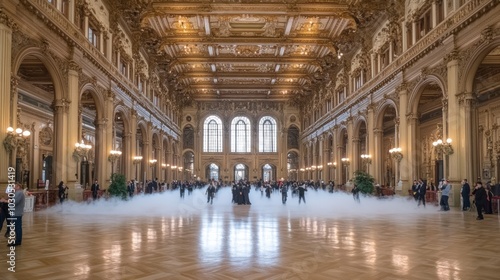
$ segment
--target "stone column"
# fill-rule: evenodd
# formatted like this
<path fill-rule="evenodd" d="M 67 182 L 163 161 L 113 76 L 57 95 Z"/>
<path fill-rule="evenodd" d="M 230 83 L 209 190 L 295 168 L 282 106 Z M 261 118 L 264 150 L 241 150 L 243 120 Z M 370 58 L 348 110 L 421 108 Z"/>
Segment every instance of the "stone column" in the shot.
<path fill-rule="evenodd" d="M 80 129 L 81 129 L 79 121 L 80 117 L 80 112 L 79 103 L 80 99 L 78 83 L 79 85 L 79 76 L 78 72 L 80 68 L 74 61 L 70 61 L 68 69 L 68 123 L 66 128 L 67 144 L 68 150 L 65 154 L 68 165 L 67 180 L 65 182 L 69 189 L 68 194 L 70 199 L 81 199 L 80 197 L 76 198 L 76 187 L 80 187 L 78 178 L 74 175 L 79 173 L 77 169 L 78 163 L 73 158 L 74 143 L 80 142 Z"/>
<path fill-rule="evenodd" d="M 107 96 L 104 112 L 105 110 L 105 119 L 107 119 L 105 131 L 106 133 L 104 145 L 102 150 L 104 154 L 104 160 L 106 168 L 105 167 L 107 176 L 102 179 L 107 178 L 110 184 L 112 168 L 112 163 L 108 159 L 109 154 L 110 156 L 110 151 L 115 149 L 115 136 L 113 132 L 114 120 L 114 102 L 115 94 L 111 90 L 107 90 Z M 115 162 L 113 165 L 117 163 Z"/>
<path fill-rule="evenodd" d="M 367 153 L 372 156 L 372 163 L 368 165 L 368 173 L 370 174 L 374 177 L 375 181 L 376 182 L 380 182 L 380 179 L 375 172 L 374 168 L 377 163 L 381 157 L 380 156 L 375 154 L 377 150 L 381 150 L 375 148 L 375 138 L 374 131 L 375 123 L 374 110 L 374 106 L 373 104 L 369 104 L 367 108 L 367 124 L 368 142 Z"/>
<path fill-rule="evenodd" d="M 416 43 L 417 39 L 417 24 L 415 20 L 411 22 L 412 26 L 412 45 L 414 45 Z"/>
<path fill-rule="evenodd" d="M 416 159 L 418 153 L 417 148 L 417 139 L 418 119 L 415 113 L 410 112 L 406 114 L 407 121 L 407 144 L 406 146 L 408 150 L 406 152 L 402 149 L 403 157 L 403 161 L 406 157 L 407 159 L 404 166 L 407 172 L 409 181 L 406 187 L 409 188 L 409 184 L 412 183 L 410 178 L 417 178 L 418 174 L 417 172 L 417 168 L 416 164 L 412 164 L 412 159 Z"/>
<path fill-rule="evenodd" d="M 282 177 L 286 179 L 288 178 L 288 174 L 287 155 L 287 146 L 288 132 L 286 128 L 282 128 L 281 131 L 281 143 L 277 143 L 278 147 L 277 146 L 280 157 L 280 169 L 282 169 Z M 254 179 L 252 178 L 248 178 L 252 180 Z"/>
<path fill-rule="evenodd" d="M 461 110 L 458 97 L 459 93 L 458 85 L 459 83 L 459 75 L 460 69 L 458 56 L 458 52 L 453 50 L 448 57 L 447 70 L 447 82 L 448 94 L 447 99 L 443 99 L 443 138 L 445 142 L 448 137 L 452 139 L 452 146 L 455 150 L 454 153 L 447 156 L 443 155 L 445 162 L 445 175 L 452 184 L 452 195 L 450 195 L 450 205 L 456 206 L 460 206 L 460 183 L 463 176 L 468 174 L 464 163 L 459 163 L 465 161 L 467 153 L 465 147 L 470 142 L 466 140 L 470 137 L 470 130 L 466 132 L 465 127 L 461 127 L 461 124 L 467 125 L 467 121 L 461 119 L 467 118 L 470 119 L 471 115 L 465 116 L 460 113 L 466 113 L 466 110 Z"/>
<path fill-rule="evenodd" d="M 112 40 L 113 35 L 110 31 L 106 32 L 105 37 L 106 48 L 105 53 L 106 58 L 112 63 L 112 53 L 113 47 Z"/>
<path fill-rule="evenodd" d="M 17 104 L 11 103 L 11 62 L 12 40 L 12 22 L 2 10 L 0 10 L 0 102 L 4 109 L 0 111 L 0 140 L 3 141 L 7 135 L 7 127 L 14 125 L 10 117 L 10 112 L 13 110 L 17 110 Z M 2 146 L 0 149 L 0 191 L 3 195 L 7 185 L 9 163 L 8 163 L 9 154 Z"/>
<path fill-rule="evenodd" d="M 432 28 L 435 28 L 437 24 L 438 18 L 437 9 L 437 5 L 436 0 L 432 1 L 432 7 L 431 5 L 432 12 L 431 10 L 432 16 Z M 445 3 L 442 5 L 446 5 Z"/>
<path fill-rule="evenodd" d="M 152 142 L 153 144 L 152 137 L 152 123 L 148 121 L 147 126 L 147 132 L 146 130 L 147 139 L 144 143 L 143 149 L 146 151 L 143 157 L 144 164 L 146 177 L 144 180 L 148 180 L 152 179 L 152 169 L 150 165 L 150 160 L 153 159 L 152 154 L 153 149 Z"/>
<path fill-rule="evenodd" d="M 134 156 L 139 156 L 137 148 L 137 111 L 133 109 L 131 109 L 130 113 L 131 117 L 129 127 L 130 135 L 130 153 L 129 158 L 133 160 Z M 129 177 L 130 178 L 139 179 L 140 177 L 138 173 L 139 167 L 141 163 L 135 163 L 132 170 L 130 170 Z"/>
<path fill-rule="evenodd" d="M 379 182 L 381 183 L 383 182 L 384 174 L 383 175 L 384 170 L 383 166 L 385 157 L 387 151 L 382 150 L 383 146 L 382 144 L 383 134 L 383 130 L 379 128 L 374 128 L 373 131 L 374 154 L 373 156 L 374 160 L 372 166 L 373 164 L 373 170 L 375 178 L 379 178 Z"/>
<path fill-rule="evenodd" d="M 473 137 L 469 132 L 473 132 L 473 107 L 475 99 L 472 93 L 465 92 L 460 95 L 459 100 L 459 107 L 461 112 L 459 113 L 460 119 L 459 118 L 460 135 L 458 139 L 452 139 L 455 143 L 452 142 L 452 146 L 457 153 L 461 155 L 460 158 L 462 159 L 459 163 L 459 170 L 463 171 L 464 176 L 463 177 L 468 179 L 468 181 L 474 183 L 475 178 L 474 175 L 474 166 L 477 166 L 477 158 L 473 156 L 473 147 L 478 147 L 478 137 Z M 498 183 L 499 174 L 495 174 Z"/>
<path fill-rule="evenodd" d="M 403 186 L 403 193 L 407 193 L 406 191 L 410 186 L 411 182 L 410 173 L 410 169 L 409 164 L 411 163 L 408 151 L 410 148 L 408 138 L 408 120 L 406 116 L 408 113 L 408 92 L 406 84 L 402 83 L 397 89 L 399 93 L 399 114 L 398 118 L 399 122 L 399 135 L 397 135 L 398 139 L 398 146 L 403 154 L 403 158 L 399 165 L 399 176 L 402 182 Z"/>
<path fill-rule="evenodd" d="M 77 0 L 68 0 L 68 19 L 71 23 L 75 24 L 75 1 Z"/>
<path fill-rule="evenodd" d="M 361 159 L 360 154 L 360 145 L 361 141 L 359 137 L 358 136 L 360 135 L 356 135 L 351 141 L 352 145 L 352 158 L 350 158 L 351 164 L 351 174 L 356 171 L 360 170 L 364 170 Z"/>
<path fill-rule="evenodd" d="M 50 186 L 56 186 L 61 180 L 68 183 L 68 160 L 70 152 L 69 153 L 68 132 L 69 123 L 68 119 L 69 103 L 67 99 L 56 99 L 55 102 L 55 127 L 54 156 L 54 160 L 53 169 L 54 167 L 53 179 Z M 71 144 L 71 148 L 75 147 L 73 142 L 73 144 Z"/>
<path fill-rule="evenodd" d="M 352 177 L 353 172 L 355 171 L 357 166 L 358 160 L 354 158 L 355 154 L 354 149 L 355 148 L 354 141 L 354 135 L 353 118 L 348 116 L 347 121 L 347 132 L 348 138 L 351 141 L 347 141 L 346 153 L 346 157 L 349 158 L 350 163 L 348 169 L 348 175 L 347 179 L 351 179 Z"/>
<path fill-rule="evenodd" d="M 108 120 L 103 118 L 96 121 L 96 140 L 94 154 L 95 152 L 95 160 L 94 164 L 95 176 L 96 178 L 91 179 L 91 181 L 97 179 L 102 188 L 107 188 L 109 181 L 110 174 L 107 169 L 108 164 L 107 155 L 108 150 L 107 146 L 106 141 L 107 136 L 105 132 L 107 130 Z"/>

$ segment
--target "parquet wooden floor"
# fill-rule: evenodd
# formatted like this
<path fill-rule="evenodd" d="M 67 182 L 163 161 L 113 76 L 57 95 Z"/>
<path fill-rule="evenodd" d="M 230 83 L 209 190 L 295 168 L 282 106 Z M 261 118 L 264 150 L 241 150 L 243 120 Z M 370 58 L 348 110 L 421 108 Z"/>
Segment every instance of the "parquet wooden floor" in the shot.
<path fill-rule="evenodd" d="M 286 205 L 281 205 L 281 196 L 274 193 L 272 199 L 263 198 L 259 192 L 251 193 L 252 205 L 231 205 L 229 192 L 225 190 L 218 193 L 213 205 L 205 203 L 204 191 L 200 190 L 181 200 L 176 192 L 138 197 L 125 203 L 105 201 L 88 204 L 69 202 L 44 211 L 24 214 L 24 243 L 15 249 L 16 272 L 8 272 L 8 246 L 0 247 L 0 279 L 20 279 L 24 280 L 47 279 L 219 279 L 435 279 L 500 279 L 500 219 L 498 215 L 485 215 L 485 220 L 476 221 L 474 213 L 453 209 L 448 212 L 439 212 L 436 206 L 417 207 L 413 201 L 402 198 L 380 200 L 363 197 L 360 204 L 355 203 L 349 195 L 308 191 L 306 204 L 298 205 L 298 198 L 289 197 Z"/>

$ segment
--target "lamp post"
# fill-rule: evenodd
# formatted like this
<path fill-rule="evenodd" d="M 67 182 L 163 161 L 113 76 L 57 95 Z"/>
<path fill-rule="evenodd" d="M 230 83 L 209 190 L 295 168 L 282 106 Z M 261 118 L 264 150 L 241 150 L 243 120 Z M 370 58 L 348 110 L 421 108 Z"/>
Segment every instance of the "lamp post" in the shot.
<path fill-rule="evenodd" d="M 398 184 L 399 184 L 401 180 L 400 175 L 400 163 L 403 157 L 402 150 L 401 148 L 397 147 L 398 148 L 393 148 L 389 150 L 389 152 L 391 156 L 396 162 L 397 166 L 396 167 L 397 176 L 395 176 L 398 180 Z"/>
<path fill-rule="evenodd" d="M 345 168 L 345 183 L 347 186 L 348 178 L 348 168 L 350 164 L 350 159 L 348 158 L 341 158 L 342 163 Z"/>
<path fill-rule="evenodd" d="M 80 143 L 75 143 L 75 148 L 73 152 L 73 158 L 76 162 L 77 163 L 75 177 L 78 178 L 78 163 L 82 161 L 82 159 L 87 158 L 89 152 L 92 147 L 91 145 L 85 144 L 83 140 L 82 139 Z M 85 188 L 86 186 L 86 176 L 80 176 L 80 181 Z"/>
<path fill-rule="evenodd" d="M 25 157 L 22 155 L 26 155 L 27 149 L 26 144 L 26 140 L 31 134 L 30 130 L 25 130 L 21 128 L 17 128 L 7 127 L 7 134 L 3 142 L 4 147 L 9 155 L 9 162 L 12 164 L 16 157 L 16 153 L 11 153 L 21 146 L 26 147 L 20 151 L 21 157 Z M 17 182 L 24 184 L 22 176 L 23 171 L 16 168 L 15 173 L 15 177 Z M 1 160 L 6 160 L 5 158 Z M 26 183 L 29 184 L 29 182 Z"/>
<path fill-rule="evenodd" d="M 442 168 L 445 170 L 445 174 L 442 174 L 446 177 L 448 177 L 448 156 L 454 153 L 453 146 L 452 148 L 451 142 L 452 144 L 452 139 L 447 137 L 446 141 L 439 139 L 437 141 L 433 142 L 433 145 L 437 153 L 445 156 L 445 166 Z"/>
<path fill-rule="evenodd" d="M 142 162 L 143 157 L 141 156 L 134 156 L 133 159 L 133 163 L 136 167 L 136 170 L 135 179 L 138 180 L 138 164 Z"/>
<path fill-rule="evenodd" d="M 369 171 L 368 165 L 372 163 L 372 158 L 371 160 L 372 156 L 369 154 L 362 154 L 361 157 L 363 166 L 365 167 L 367 174 Z"/>
<path fill-rule="evenodd" d="M 3 142 L 4 147 L 7 152 L 9 153 L 16 149 L 20 143 L 20 142 L 24 142 L 31 134 L 32 133 L 28 130 L 24 130 L 21 128 L 17 128 L 15 129 L 11 127 L 7 127 L 7 135 Z"/>
<path fill-rule="evenodd" d="M 111 150 L 109 155 L 108 156 L 108 161 L 112 162 L 111 163 L 111 179 L 112 179 L 114 171 L 114 164 L 119 157 L 121 156 L 122 152 L 120 151 L 115 150 Z"/>
<path fill-rule="evenodd" d="M 328 166 L 330 170 L 332 169 L 335 170 L 337 166 L 337 163 L 335 162 L 328 162 L 327 165 Z M 332 171 L 329 171 L 330 179 L 331 181 L 332 177 L 333 177 L 333 180 L 337 179 L 335 177 L 335 176 L 332 176 L 331 172 Z M 335 175 L 335 171 L 334 174 Z"/>
<path fill-rule="evenodd" d="M 450 155 L 454 153 L 454 151 L 451 144 L 452 140 L 451 138 L 448 138 L 445 143 L 444 141 L 440 139 L 434 142 L 433 141 L 433 145 L 437 151 L 441 153 L 446 156 Z"/>
<path fill-rule="evenodd" d="M 150 167 L 152 168 L 152 178 L 150 179 L 154 179 L 155 178 L 155 174 L 154 170 L 155 172 L 154 168 L 157 162 L 157 159 L 153 159 L 149 160 Z"/>

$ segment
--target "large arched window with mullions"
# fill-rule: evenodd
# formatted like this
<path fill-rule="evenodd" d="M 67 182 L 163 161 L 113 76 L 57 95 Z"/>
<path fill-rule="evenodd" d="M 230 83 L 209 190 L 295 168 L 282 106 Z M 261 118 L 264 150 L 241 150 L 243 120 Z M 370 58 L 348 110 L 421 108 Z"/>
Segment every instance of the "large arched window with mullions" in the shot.
<path fill-rule="evenodd" d="M 222 152 L 222 140 L 222 135 L 223 127 L 222 122 L 220 118 L 216 116 L 210 116 L 204 121 L 203 138 L 203 152 Z"/>
<path fill-rule="evenodd" d="M 248 118 L 239 116 L 234 118 L 231 123 L 231 152 L 240 153 L 247 153 L 251 152 L 251 131 L 250 122 Z"/>
<path fill-rule="evenodd" d="M 274 118 L 267 116 L 260 118 L 259 125 L 259 152 L 277 152 L 277 138 L 276 121 Z"/>

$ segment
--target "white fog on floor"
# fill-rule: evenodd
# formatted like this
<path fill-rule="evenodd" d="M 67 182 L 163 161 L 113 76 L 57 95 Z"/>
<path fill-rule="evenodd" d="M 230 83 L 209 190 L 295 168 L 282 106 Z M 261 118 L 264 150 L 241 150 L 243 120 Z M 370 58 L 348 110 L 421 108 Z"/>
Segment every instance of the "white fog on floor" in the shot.
<path fill-rule="evenodd" d="M 216 211 L 221 213 L 232 212 L 240 208 L 246 208 L 245 213 L 266 216 L 305 217 L 328 218 L 332 219 L 339 218 L 359 218 L 368 219 L 383 216 L 387 219 L 406 219 L 420 215 L 437 214 L 438 207 L 432 204 L 418 207 L 416 202 L 412 199 L 397 196 L 382 198 L 360 196 L 360 202 L 355 202 L 350 193 L 340 192 L 331 193 L 321 190 L 308 189 L 305 195 L 306 203 L 299 204 L 297 196 L 292 197 L 291 191 L 288 192 L 288 198 L 286 204 L 282 204 L 281 192 L 273 192 L 270 199 L 253 187 L 249 194 L 251 205 L 238 205 L 232 203 L 231 187 L 223 187 L 217 192 L 212 205 L 207 203 L 207 198 L 205 194 L 206 188 L 195 189 L 190 196 L 186 190 L 184 198 L 180 198 L 179 190 L 169 191 L 147 195 L 137 195 L 127 201 L 117 200 L 106 200 L 102 199 L 88 203 L 68 201 L 45 210 L 46 214 L 53 214 L 71 216 L 76 221 L 83 221 L 95 216 L 132 217 L 186 217 L 194 215 L 202 215 Z M 106 219 L 109 223 L 113 219 Z"/>

